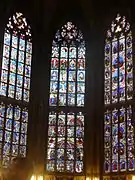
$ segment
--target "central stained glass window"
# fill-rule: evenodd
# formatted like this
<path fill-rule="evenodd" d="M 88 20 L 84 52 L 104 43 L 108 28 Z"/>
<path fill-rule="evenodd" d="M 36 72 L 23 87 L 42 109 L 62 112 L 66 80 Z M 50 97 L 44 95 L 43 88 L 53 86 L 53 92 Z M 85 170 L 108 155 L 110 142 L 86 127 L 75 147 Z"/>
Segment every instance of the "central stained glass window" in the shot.
<path fill-rule="evenodd" d="M 46 167 L 47 171 L 54 172 L 82 173 L 84 170 L 84 109 L 85 87 L 85 43 L 82 32 L 71 22 L 68 22 L 58 30 L 53 41 L 52 45 L 51 66 L 50 81 L 50 85 L 49 106 L 50 110 L 48 122 L 48 136 L 47 159 L 47 163 Z"/>

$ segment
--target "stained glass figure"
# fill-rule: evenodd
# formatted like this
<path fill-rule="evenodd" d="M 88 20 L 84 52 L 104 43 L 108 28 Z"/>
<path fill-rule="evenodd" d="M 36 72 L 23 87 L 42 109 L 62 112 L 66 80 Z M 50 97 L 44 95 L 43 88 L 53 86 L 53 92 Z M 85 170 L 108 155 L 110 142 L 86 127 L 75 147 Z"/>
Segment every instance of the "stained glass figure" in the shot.
<path fill-rule="evenodd" d="M 7 167 L 11 162 L 14 157 L 20 155 L 26 157 L 27 128 L 28 122 L 28 107 L 30 86 L 31 66 L 32 50 L 32 46 L 31 29 L 26 19 L 22 13 L 16 12 L 13 16 L 9 18 L 9 21 L 5 29 L 4 37 L 3 50 L 2 65 L 1 69 L 0 92 L 0 96 L 3 96 L 3 100 L 0 104 L 0 150 L 1 148 L 0 154 L 0 158 L 2 167 Z"/>
<path fill-rule="evenodd" d="M 132 46 L 132 35 L 130 25 L 126 20 L 125 16 L 120 16 L 118 13 L 116 17 L 112 23 L 110 29 L 107 31 L 107 35 L 105 45 L 105 60 L 104 66 L 105 70 L 104 75 L 104 102 L 105 106 L 104 123 L 104 172 L 109 173 L 135 171 L 135 159 L 133 147 L 134 147 L 134 130 L 132 122 L 133 122 L 133 109 L 132 105 L 133 95 L 133 69 Z"/>

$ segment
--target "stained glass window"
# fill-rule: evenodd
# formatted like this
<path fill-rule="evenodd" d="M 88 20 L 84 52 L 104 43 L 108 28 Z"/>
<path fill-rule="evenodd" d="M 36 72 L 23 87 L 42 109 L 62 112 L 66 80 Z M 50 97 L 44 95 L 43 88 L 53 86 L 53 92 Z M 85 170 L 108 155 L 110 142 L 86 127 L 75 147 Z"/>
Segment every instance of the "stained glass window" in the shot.
<path fill-rule="evenodd" d="M 105 84 L 104 85 L 105 89 L 104 90 L 104 101 L 105 105 L 104 122 L 104 173 L 117 172 L 134 171 L 135 169 L 134 141 L 134 130 L 132 122 L 133 122 L 133 68 L 132 45 L 132 34 L 129 22 L 127 21 L 125 16 L 120 16 L 118 13 L 116 17 L 112 23 L 110 28 L 107 32 L 107 35 L 105 45 L 105 57 L 104 66 L 105 70 L 104 79 Z"/>
<path fill-rule="evenodd" d="M 82 32 L 78 30 L 76 26 L 71 23 L 73 22 L 68 22 L 59 30 L 58 30 L 53 41 L 52 48 L 51 66 L 50 85 L 49 105 L 50 109 L 48 127 L 48 138 L 47 159 L 47 163 L 46 167 L 47 171 L 54 172 L 82 173 L 84 170 L 84 165 L 83 161 L 84 157 L 84 152 L 83 148 L 84 140 L 84 105 L 85 83 L 85 44 Z"/>
<path fill-rule="evenodd" d="M 31 36 L 31 29 L 22 13 L 17 12 L 13 16 L 9 18 L 9 21 L 5 29 L 4 35 L 3 52 L 1 72 L 0 85 L 0 97 L 1 101 L 0 108 L 0 144 L 1 150 L 0 155 L 1 165 L 5 167 L 11 162 L 12 158 L 18 155 L 26 156 L 26 146 L 27 134 L 28 112 L 28 108 L 27 108 L 29 100 L 30 83 L 31 69 L 32 47 Z"/>

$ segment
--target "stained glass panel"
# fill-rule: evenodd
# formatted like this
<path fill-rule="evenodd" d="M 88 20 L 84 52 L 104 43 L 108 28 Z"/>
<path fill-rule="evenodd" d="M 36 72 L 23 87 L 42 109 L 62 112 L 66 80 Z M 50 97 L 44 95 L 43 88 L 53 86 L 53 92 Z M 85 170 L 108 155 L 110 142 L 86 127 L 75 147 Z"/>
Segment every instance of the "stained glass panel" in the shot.
<path fill-rule="evenodd" d="M 133 151 L 134 137 L 133 126 L 131 121 L 132 115 L 132 108 L 133 107 L 129 106 L 126 108 L 122 107 L 119 109 L 108 110 L 105 112 L 104 121 L 104 160 L 104 168 L 106 173 L 111 172 L 115 172 L 119 171 L 123 172 L 124 171 L 129 170 L 129 171 L 134 170 L 134 158 Z M 131 168 L 130 170 L 129 165 L 129 163 Z M 129 158 L 127 162 L 127 160 L 128 156 Z M 130 160 L 130 164 L 129 162 Z"/>
<path fill-rule="evenodd" d="M 133 70 L 132 49 L 132 35 L 129 27 L 130 27 L 128 22 L 127 24 L 125 17 L 121 17 L 120 15 L 117 15 L 117 17 L 113 23 L 112 22 L 112 26 L 110 30 L 108 30 L 107 35 L 105 47 L 105 97 L 104 95 L 105 104 L 114 104 L 114 103 L 126 101 L 133 98 Z M 121 25 L 125 27 L 122 29 Z"/>
<path fill-rule="evenodd" d="M 26 156 L 26 146 L 27 130 L 28 116 L 28 112 L 26 108 L 22 108 L 18 106 L 12 106 L 11 104 L 7 105 L 6 105 L 2 102 L 0 105 L 0 122 L 1 126 L 0 132 L 0 136 L 1 152 L 0 157 L 2 161 L 2 165 L 3 167 L 7 167 L 9 164 L 12 158 L 19 155 L 24 156 Z M 24 119 L 24 115 L 25 113 L 25 117 Z M 4 125 L 5 123 L 5 127 L 4 129 Z M 21 127 L 21 131 L 20 129 Z"/>
<path fill-rule="evenodd" d="M 135 157 L 133 153 L 134 139 L 133 116 L 133 109 L 132 105 L 133 95 L 133 70 L 132 47 L 132 35 L 129 24 L 124 16 L 117 15 L 117 16 L 113 22 L 112 21 L 111 27 L 107 32 L 105 47 L 105 61 L 104 66 L 105 70 L 104 77 L 104 101 L 105 105 L 104 124 L 104 173 L 135 171 L 134 162 Z"/>
<path fill-rule="evenodd" d="M 50 112 L 49 117 L 48 138 L 47 163 L 47 170 L 50 171 L 65 172 L 63 171 L 70 172 L 79 172 L 79 173 L 83 172 L 83 154 L 84 130 L 84 115 L 81 113 L 76 114 L 72 113 L 67 113 L 59 112 L 61 113 Z M 56 126 L 57 123 L 57 128 Z"/>
<path fill-rule="evenodd" d="M 31 67 L 32 47 L 30 30 L 30 26 L 28 25 L 27 24 L 26 18 L 20 13 L 16 13 L 13 17 L 9 18 L 9 23 L 8 23 L 6 28 L 5 29 L 4 40 L 3 51 L 2 70 L 0 88 L 0 94 L 1 96 L 5 96 L 13 98 L 17 100 L 20 100 L 28 102 L 29 100 L 29 92 L 28 91 L 27 93 L 27 99 L 25 96 L 25 88 L 29 91 L 30 89 L 30 80 L 27 80 L 27 85 L 25 84 L 26 86 L 23 86 L 24 79 L 26 79 L 26 77 L 30 77 L 31 73 Z"/>
<path fill-rule="evenodd" d="M 0 96 L 2 96 L 3 100 L 0 104 L 0 158 L 2 167 L 7 167 L 11 162 L 13 158 L 17 156 L 21 156 L 25 157 L 26 155 L 27 136 L 28 116 L 28 106 L 29 98 L 30 84 L 31 66 L 32 50 L 32 46 L 31 29 L 22 13 L 17 12 L 13 16 L 9 18 L 9 21 L 5 29 L 4 37 L 3 50 L 2 64 L 0 86 Z"/>
<path fill-rule="evenodd" d="M 63 26 L 61 30 L 57 32 L 55 38 L 53 42 L 51 63 L 50 92 L 49 105 L 52 106 L 74 106 L 83 107 L 84 105 L 85 81 L 85 43 L 83 39 L 83 37 L 80 31 L 70 22 L 68 22 L 67 25 Z M 60 37 L 62 37 L 62 41 Z M 70 37 L 74 37 L 73 39 Z"/>
<path fill-rule="evenodd" d="M 83 145 L 84 143 L 84 117 L 83 113 L 78 111 L 74 111 L 76 107 L 84 108 L 85 80 L 85 43 L 81 31 L 76 28 L 71 22 L 69 22 L 60 29 L 62 30 L 58 30 L 55 36 L 52 46 L 52 51 L 50 77 L 50 86 L 49 105 L 51 109 L 50 111 L 48 123 L 48 136 L 47 159 L 47 163 L 46 167 L 47 171 L 54 172 L 82 173 L 84 170 L 84 157 L 83 159 L 84 153 Z M 70 108 L 70 110 L 67 112 L 66 108 Z M 59 106 L 62 109 L 59 112 Z M 68 113 L 71 109 L 72 113 Z"/>

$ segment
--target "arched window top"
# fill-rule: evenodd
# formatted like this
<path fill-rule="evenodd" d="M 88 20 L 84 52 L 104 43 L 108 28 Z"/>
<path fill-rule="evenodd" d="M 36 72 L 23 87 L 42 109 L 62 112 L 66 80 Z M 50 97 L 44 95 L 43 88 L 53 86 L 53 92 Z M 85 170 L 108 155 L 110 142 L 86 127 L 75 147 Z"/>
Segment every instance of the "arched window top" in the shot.
<path fill-rule="evenodd" d="M 113 37 L 115 36 L 123 35 L 129 33 L 130 29 L 130 25 L 125 16 L 122 16 L 118 13 L 115 19 L 113 20 L 109 29 L 107 32 L 107 40 L 111 38 L 115 38 Z"/>
<path fill-rule="evenodd" d="M 32 50 L 31 33 L 30 27 L 27 22 L 26 18 L 24 17 L 22 13 L 21 13 L 16 12 L 13 16 L 9 18 L 9 21 L 5 29 L 4 38 L 3 52 L 2 67 L 1 80 L 0 91 L 0 95 L 12 98 L 18 100 L 29 102 L 30 81 L 31 71 Z"/>
<path fill-rule="evenodd" d="M 27 39 L 31 40 L 31 28 L 27 21 L 25 16 L 21 13 L 19 12 L 15 12 L 17 13 L 13 14 L 13 16 L 9 18 L 9 21 L 5 29 L 8 33 L 12 33 L 16 35 L 20 35 L 22 37 L 29 38 Z"/>
<path fill-rule="evenodd" d="M 126 20 L 125 16 L 120 16 L 118 13 L 115 19 L 112 23 L 110 28 L 107 32 L 106 40 L 105 45 L 105 104 L 112 104 L 122 102 L 129 100 L 133 98 L 133 70 L 132 49 L 132 35 L 129 22 Z"/>
<path fill-rule="evenodd" d="M 76 107 L 77 106 L 84 107 L 85 82 L 85 45 L 81 31 L 77 29 L 77 27 L 70 22 L 68 22 L 59 30 L 58 30 L 54 38 L 52 45 L 52 52 L 51 67 L 50 96 L 49 105 L 52 106 L 72 106 Z"/>
<path fill-rule="evenodd" d="M 67 22 L 64 26 L 61 27 L 61 29 L 59 29 L 56 33 L 53 43 L 53 44 L 57 44 L 61 43 L 65 45 L 71 44 L 69 45 L 75 45 L 79 43 L 80 45 L 80 43 L 84 43 L 84 40 L 82 32 L 71 22 Z"/>

